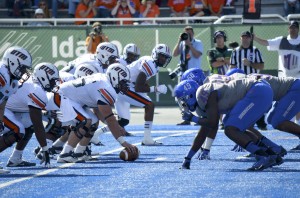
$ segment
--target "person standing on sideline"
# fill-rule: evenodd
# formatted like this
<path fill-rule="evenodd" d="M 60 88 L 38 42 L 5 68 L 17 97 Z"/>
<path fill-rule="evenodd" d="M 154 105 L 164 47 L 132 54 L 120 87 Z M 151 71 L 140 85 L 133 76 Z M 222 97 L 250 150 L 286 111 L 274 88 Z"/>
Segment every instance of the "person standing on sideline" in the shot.
<path fill-rule="evenodd" d="M 290 21 L 288 31 L 289 35 L 285 37 L 283 36 L 277 37 L 273 39 L 271 39 L 265 40 L 260 38 L 255 35 L 253 35 L 253 40 L 257 42 L 262 45 L 267 46 L 268 51 L 277 51 L 279 56 L 278 61 L 278 77 L 289 77 L 300 78 L 300 67 L 299 63 L 300 57 L 300 46 L 299 27 L 299 23 L 296 21 Z M 300 122 L 300 113 L 296 114 L 296 118 L 295 122 L 299 124 Z M 296 149 L 300 151 L 300 146 Z"/>
<path fill-rule="evenodd" d="M 93 22 L 92 29 L 93 29 L 90 33 L 86 39 L 87 52 L 93 54 L 95 54 L 97 46 L 101 43 L 104 42 L 108 42 L 108 36 L 105 35 L 102 31 L 102 26 L 100 22 L 95 22 L 94 24 Z"/>
<path fill-rule="evenodd" d="M 180 55 L 180 57 L 179 64 L 182 69 L 182 73 L 187 70 L 193 68 L 201 68 L 202 63 L 201 60 L 203 52 L 203 46 L 202 41 L 194 38 L 194 31 L 192 26 L 186 26 L 183 33 L 181 33 L 178 39 L 178 41 L 173 50 L 173 56 L 175 57 Z M 178 124 L 179 125 L 190 125 L 190 122 L 184 121 Z M 187 35 L 187 37 L 186 37 L 182 35 Z"/>
<path fill-rule="evenodd" d="M 237 47 L 232 53 L 230 60 L 230 69 L 233 68 L 238 68 L 244 71 L 246 75 L 252 73 L 259 73 L 261 72 L 259 71 L 264 69 L 264 62 L 262 56 L 262 55 L 259 49 L 251 44 L 252 40 L 252 35 L 253 34 L 248 31 L 244 31 L 241 35 L 241 46 Z M 264 120 L 265 115 L 264 117 L 263 115 L 256 123 L 258 128 L 262 130 L 267 130 L 267 125 Z"/>

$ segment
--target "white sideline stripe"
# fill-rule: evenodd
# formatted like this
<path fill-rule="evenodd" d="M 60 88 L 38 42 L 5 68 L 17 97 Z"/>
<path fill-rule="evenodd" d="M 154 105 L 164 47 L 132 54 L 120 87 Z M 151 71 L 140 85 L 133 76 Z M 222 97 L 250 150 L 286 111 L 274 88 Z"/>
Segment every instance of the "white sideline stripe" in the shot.
<path fill-rule="evenodd" d="M 39 173 L 34 174 L 36 175 L 26 177 L 24 178 L 17 179 L 7 182 L 0 184 L 0 189 L 14 184 L 17 183 L 31 179 L 33 179 L 33 178 L 49 174 L 50 173 L 54 172 L 60 169 L 72 166 L 77 163 L 67 163 L 61 165 L 56 168 L 48 169 Z M 192 132 L 183 132 L 166 136 L 158 137 L 159 138 L 154 138 L 154 140 L 159 140 L 174 136 L 177 136 L 192 133 L 195 131 Z M 110 154 L 115 152 L 120 151 L 124 148 L 123 147 L 109 151 L 101 153 L 99 154 L 101 155 L 105 155 Z M 142 143 L 136 143 L 132 145 L 139 145 Z"/>

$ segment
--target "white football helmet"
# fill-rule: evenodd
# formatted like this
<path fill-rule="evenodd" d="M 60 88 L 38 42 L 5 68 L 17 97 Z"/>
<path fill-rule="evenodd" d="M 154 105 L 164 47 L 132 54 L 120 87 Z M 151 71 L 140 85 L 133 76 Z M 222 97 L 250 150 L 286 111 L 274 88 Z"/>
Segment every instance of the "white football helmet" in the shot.
<path fill-rule="evenodd" d="M 125 93 L 128 89 L 129 85 L 128 84 L 130 81 L 130 73 L 129 69 L 125 66 L 119 63 L 115 63 L 111 65 L 107 68 L 106 75 L 111 84 L 115 89 L 117 93 L 120 92 Z"/>
<path fill-rule="evenodd" d="M 88 63 L 82 63 L 77 66 L 74 74 L 75 78 L 79 78 L 84 76 L 88 76 L 96 73 L 99 73 L 99 70 L 95 67 L 92 65 Z"/>
<path fill-rule="evenodd" d="M 155 62 L 157 66 L 161 67 L 165 67 L 164 68 L 168 65 L 172 58 L 171 51 L 170 53 L 170 48 L 165 44 L 160 44 L 156 45 L 154 49 L 152 51 L 152 57 Z M 164 56 L 166 60 L 163 63 L 159 58 L 159 56 Z"/>
<path fill-rule="evenodd" d="M 119 56 L 119 55 L 117 47 L 113 44 L 109 42 L 103 42 L 98 45 L 96 51 L 98 62 L 99 60 L 103 67 L 104 66 L 109 67 L 107 66 L 113 63 L 114 63 L 115 59 L 120 57 Z"/>
<path fill-rule="evenodd" d="M 133 43 L 130 43 L 126 45 L 123 50 L 123 57 L 125 61 L 129 64 L 139 59 L 140 55 L 140 50 L 137 46 L 137 45 Z"/>
<path fill-rule="evenodd" d="M 32 58 L 29 52 L 25 49 L 21 47 L 15 46 L 13 47 L 11 47 L 6 50 L 2 58 L 2 60 L 4 63 L 8 68 L 10 72 L 13 76 L 15 79 L 20 80 L 25 73 L 26 73 L 26 77 L 27 79 L 30 75 L 29 71 L 26 70 L 32 70 Z"/>
<path fill-rule="evenodd" d="M 53 91 L 54 87 L 56 87 L 58 83 L 59 79 L 59 72 L 57 68 L 54 64 L 45 62 L 41 63 L 39 63 L 39 64 L 35 66 L 33 73 L 33 81 L 35 82 L 39 82 L 44 90 L 48 92 L 49 92 Z"/>

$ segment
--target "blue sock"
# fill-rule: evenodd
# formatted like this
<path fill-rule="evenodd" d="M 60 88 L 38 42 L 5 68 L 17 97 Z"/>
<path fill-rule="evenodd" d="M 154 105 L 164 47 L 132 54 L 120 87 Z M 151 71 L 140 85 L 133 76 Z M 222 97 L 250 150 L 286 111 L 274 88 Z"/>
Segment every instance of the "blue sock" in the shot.
<path fill-rule="evenodd" d="M 251 141 L 250 144 L 249 142 L 245 149 L 252 154 L 254 154 L 256 151 L 261 150 L 259 149 L 261 148 L 256 145 Z"/>
<path fill-rule="evenodd" d="M 279 145 L 278 145 L 267 138 L 263 136 L 260 141 L 266 145 L 267 146 L 272 148 L 277 147 L 279 147 Z"/>
<path fill-rule="evenodd" d="M 192 159 L 192 157 L 197 153 L 193 150 L 191 148 L 186 157 Z"/>

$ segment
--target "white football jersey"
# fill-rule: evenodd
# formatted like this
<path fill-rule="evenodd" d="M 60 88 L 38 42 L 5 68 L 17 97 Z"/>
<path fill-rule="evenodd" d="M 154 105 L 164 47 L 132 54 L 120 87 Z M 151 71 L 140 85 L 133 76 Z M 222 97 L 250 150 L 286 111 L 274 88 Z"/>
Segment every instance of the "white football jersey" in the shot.
<path fill-rule="evenodd" d="M 59 93 L 65 96 L 71 100 L 78 103 L 82 106 L 88 106 L 86 107 L 96 108 L 98 100 L 99 100 L 109 105 L 114 105 L 117 95 L 117 94 L 105 75 L 105 74 L 98 73 L 93 75 L 87 76 L 70 81 L 64 83 L 60 85 L 59 89 Z"/>
<path fill-rule="evenodd" d="M 135 83 L 138 75 L 141 71 L 142 72 L 146 74 L 146 79 L 148 80 L 152 77 L 156 75 L 159 71 L 159 67 L 157 66 L 156 65 L 153 59 L 149 56 L 144 56 L 127 66 L 129 68 L 131 77 L 130 82 Z"/>
<path fill-rule="evenodd" d="M 106 70 L 102 67 L 100 62 L 97 59 L 95 54 L 85 54 L 81 56 L 70 62 L 69 62 L 67 67 L 62 69 L 61 71 L 64 71 L 69 73 L 74 74 L 77 67 L 78 66 L 81 64 L 85 63 L 93 65 L 101 73 L 105 73 Z"/>
<path fill-rule="evenodd" d="M 18 89 L 19 84 L 18 81 L 19 80 L 11 80 L 8 69 L 1 61 L 0 63 L 0 103 L 1 103 L 9 98 L 8 97 L 15 93 Z"/>
<path fill-rule="evenodd" d="M 67 81 L 74 80 L 75 79 L 74 75 L 67 72 L 61 71 L 59 71 L 60 83 L 67 82 Z"/>
<path fill-rule="evenodd" d="M 20 86 L 16 93 L 9 97 L 8 102 L 7 100 L 6 108 L 14 112 L 18 112 L 22 113 L 25 112 L 29 112 L 29 108 L 28 107 L 29 105 L 40 109 L 44 109 L 47 104 L 48 100 L 46 94 L 46 93 L 39 84 L 32 81 L 32 77 L 29 78 L 29 79 Z"/>

